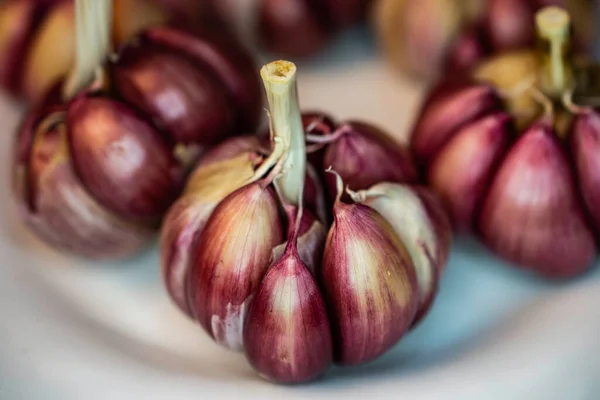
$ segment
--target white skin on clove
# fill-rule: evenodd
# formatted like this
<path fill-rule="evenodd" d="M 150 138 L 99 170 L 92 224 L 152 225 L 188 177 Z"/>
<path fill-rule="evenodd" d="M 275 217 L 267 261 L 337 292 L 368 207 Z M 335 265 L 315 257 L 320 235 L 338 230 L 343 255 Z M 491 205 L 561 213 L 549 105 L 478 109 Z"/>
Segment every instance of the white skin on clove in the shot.
<path fill-rule="evenodd" d="M 244 320 L 250 303 L 254 295 L 250 295 L 241 305 L 235 305 L 228 303 L 226 307 L 226 313 L 224 317 L 220 317 L 219 315 L 213 315 L 211 319 L 211 330 L 216 342 L 226 347 L 235 351 L 239 351 L 243 350 L 243 330 Z"/>
<path fill-rule="evenodd" d="M 436 270 L 433 264 L 435 256 L 439 251 L 434 228 L 420 198 L 409 188 L 402 185 L 390 183 L 379 183 L 369 189 L 356 192 L 348 191 L 354 201 L 367 205 L 379 212 L 392 226 L 394 230 L 406 247 L 417 270 L 417 277 L 421 293 L 421 301 L 426 300 L 436 277 Z"/>

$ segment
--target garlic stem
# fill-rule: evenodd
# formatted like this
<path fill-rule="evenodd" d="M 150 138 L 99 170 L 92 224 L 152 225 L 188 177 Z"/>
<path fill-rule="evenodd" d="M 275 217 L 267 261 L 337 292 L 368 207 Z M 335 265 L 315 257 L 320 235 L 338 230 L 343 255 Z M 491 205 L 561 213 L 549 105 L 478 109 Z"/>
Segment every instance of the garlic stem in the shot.
<path fill-rule="evenodd" d="M 299 104 L 296 76 L 296 67 L 293 63 L 286 61 L 275 61 L 264 66 L 261 70 L 261 75 L 265 87 L 270 110 L 271 126 L 273 131 L 271 134 L 275 141 L 275 147 L 272 157 L 267 160 L 277 157 L 285 157 L 283 170 L 284 174 L 279 180 L 281 191 L 286 200 L 291 204 L 298 205 L 304 185 L 306 164 L 306 153 L 304 132 Z"/>
<path fill-rule="evenodd" d="M 98 70 L 111 50 L 110 34 L 111 30 L 112 0 L 75 0 L 76 28 L 76 48 L 75 61 L 72 69 L 67 78 L 63 87 L 63 98 L 69 99 L 76 95 L 82 89 L 91 83 L 96 76 Z"/>
<path fill-rule="evenodd" d="M 572 90 L 570 91 L 564 92 L 562 99 L 563 106 L 569 111 L 574 114 L 582 114 L 587 112 L 591 109 L 589 108 L 580 106 L 574 103 L 573 99 L 573 95 L 574 91 Z"/>
<path fill-rule="evenodd" d="M 549 46 L 548 53 L 543 55 L 541 83 L 543 90 L 548 94 L 560 98 L 565 89 L 571 85 L 572 77 L 572 71 L 570 63 L 567 57 L 567 51 L 570 44 L 571 36 L 570 38 L 571 21 L 568 12 L 561 8 L 553 6 L 542 8 L 536 15 L 536 25 L 539 38 L 547 42 Z"/>
<path fill-rule="evenodd" d="M 287 244 L 284 251 L 284 254 L 291 252 L 297 253 L 298 249 L 298 240 L 303 213 L 303 208 L 302 201 L 300 201 L 297 209 L 296 214 L 294 221 L 294 225 L 293 229 L 290 234 L 288 234 Z M 288 221 L 290 222 L 290 216 L 293 215 L 293 211 L 296 210 L 294 206 L 286 205 L 286 213 L 288 217 Z"/>

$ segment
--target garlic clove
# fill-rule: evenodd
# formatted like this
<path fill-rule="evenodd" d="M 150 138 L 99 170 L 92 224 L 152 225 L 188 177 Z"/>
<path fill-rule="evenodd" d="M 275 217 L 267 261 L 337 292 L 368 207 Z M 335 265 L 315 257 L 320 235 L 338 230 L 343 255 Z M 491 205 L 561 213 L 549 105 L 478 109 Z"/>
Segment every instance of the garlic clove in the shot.
<path fill-rule="evenodd" d="M 433 302 L 438 286 L 438 282 L 445 268 L 450 249 L 452 234 L 450 223 L 439 200 L 429 189 L 385 182 L 374 185 L 367 190 L 357 192 L 352 194 L 353 200 L 373 208 L 391 225 L 395 233 L 407 249 L 415 268 L 419 289 L 419 306 L 414 324 L 419 322 L 426 314 Z"/>
<path fill-rule="evenodd" d="M 218 203 L 228 195 L 241 187 L 254 175 L 254 160 L 249 152 L 240 152 L 239 154 L 228 159 L 202 164 L 191 174 L 184 195 L 173 204 L 164 218 L 160 238 L 161 269 L 164 284 L 170 296 L 176 305 L 187 315 L 191 316 L 187 301 L 185 284 L 190 264 L 190 255 L 210 216 Z"/>
<path fill-rule="evenodd" d="M 576 116 L 572 124 L 570 136 L 571 141 L 570 145 L 582 196 L 587 210 L 591 217 L 596 233 L 600 233 L 600 114 L 596 111 L 588 110 Z"/>
<path fill-rule="evenodd" d="M 550 124 L 545 121 L 539 121 L 526 131 L 509 151 L 493 180 L 482 209 L 479 226 L 483 239 L 491 249 L 506 259 L 545 276 L 559 278 L 571 277 L 584 271 L 590 266 L 595 256 L 595 245 L 593 233 L 587 225 L 568 160 Z"/>
<path fill-rule="evenodd" d="M 132 106 L 160 122 L 162 128 L 167 131 L 176 143 L 205 145 L 217 143 L 233 133 L 236 114 L 225 88 L 210 71 L 178 54 L 149 44 L 141 45 L 134 42 L 122 50 L 117 61 L 112 64 L 112 74 L 118 95 Z"/>
<path fill-rule="evenodd" d="M 73 65 L 75 50 L 75 37 L 74 8 L 73 1 L 60 1 L 49 11 L 41 25 L 37 28 L 36 32 L 29 45 L 29 50 L 23 68 L 23 93 L 29 103 L 35 103 L 41 99 L 54 82 L 67 74 Z"/>
<path fill-rule="evenodd" d="M 324 226 L 308 209 L 304 209 L 303 212 L 297 240 L 297 249 L 298 255 L 302 261 L 311 273 L 316 276 L 321 269 L 322 256 L 327 232 Z M 274 248 L 272 259 L 277 260 L 283 256 L 289 242 L 286 242 Z M 289 221 L 295 221 L 297 210 L 294 210 L 288 218 Z M 291 223 L 288 227 L 288 238 L 292 233 L 294 227 Z"/>
<path fill-rule="evenodd" d="M 467 124 L 488 114 L 501 109 L 501 102 L 492 87 L 486 84 L 468 85 L 460 90 L 446 92 L 434 97 L 423 109 L 414 129 L 411 140 L 411 146 L 418 161 L 425 165 L 433 158 L 458 130 Z"/>
<path fill-rule="evenodd" d="M 419 292 L 415 269 L 408 252 L 388 222 L 377 212 L 371 208 L 360 204 L 348 204 L 336 202 L 334 213 L 334 222 L 328 234 L 324 252 L 321 281 L 328 307 L 334 340 L 334 361 L 341 365 L 353 365 L 368 362 L 378 357 L 395 344 L 410 327 L 416 314 L 419 300 Z"/>
<path fill-rule="evenodd" d="M 2 59 L 0 62 L 0 86 L 12 92 L 17 92 L 21 81 L 22 69 L 22 64 L 26 54 L 28 43 L 32 35 L 39 17 L 38 6 L 34 0 L 11 0 L 0 4 L 0 54 L 2 54 Z"/>
<path fill-rule="evenodd" d="M 149 29 L 144 32 L 142 39 L 160 46 L 166 46 L 174 50 L 179 51 L 195 63 L 207 68 L 226 88 L 238 110 L 239 114 L 236 128 L 241 131 L 252 132 L 256 129 L 262 116 L 263 98 L 263 91 L 257 68 L 252 57 L 242 46 L 227 39 L 221 34 L 209 38 L 201 33 L 195 33 L 193 36 L 182 31 L 162 26 Z"/>
<path fill-rule="evenodd" d="M 253 367 L 265 378 L 280 383 L 300 383 L 314 380 L 323 374 L 331 364 L 333 356 L 331 332 L 325 304 L 316 282 L 298 254 L 292 251 L 286 251 L 269 269 L 258 289 L 249 309 L 244 329 L 244 346 L 247 358 Z"/>
<path fill-rule="evenodd" d="M 52 113 L 47 120 L 42 120 L 39 125 L 25 124 L 36 129 L 36 134 L 28 138 L 26 133 L 21 134 L 19 147 L 13 172 L 13 180 L 20 212 L 26 224 L 41 238 L 47 243 L 58 249 L 67 251 L 81 256 L 98 259 L 110 259 L 125 258 L 133 255 L 146 245 L 153 235 L 153 229 L 135 224 L 114 215 L 92 198 L 81 185 L 71 165 L 64 123 Z"/>
<path fill-rule="evenodd" d="M 175 159 L 169 145 L 151 125 L 122 103 L 100 97 L 79 97 L 69 104 L 66 118 L 70 152 L 74 168 L 86 189 L 103 205 L 124 217 L 143 220 L 155 220 L 161 217 L 179 194 L 183 178 L 183 168 Z"/>
<path fill-rule="evenodd" d="M 384 49 L 386 56 L 403 71 L 420 78 L 428 79 L 436 76 L 449 47 L 460 30 L 463 19 L 460 4 L 453 0 L 378 0 L 375 5 L 375 26 L 377 30 L 379 40 Z"/>
<path fill-rule="evenodd" d="M 465 29 L 454 41 L 449 50 L 445 62 L 446 68 L 452 71 L 466 71 L 470 70 L 483 60 L 490 52 L 489 45 L 484 39 L 481 24 L 474 24 Z"/>
<path fill-rule="evenodd" d="M 386 133 L 377 127 L 356 121 L 350 121 L 339 127 L 337 133 L 343 132 L 339 138 L 328 144 L 324 158 L 324 167 L 333 169 L 340 175 L 345 184 L 355 190 L 365 189 L 378 182 L 386 181 L 402 183 L 412 183 L 418 181 L 418 174 L 411 155 L 408 150 L 398 144 Z M 334 175 L 328 174 L 326 180 L 330 197 L 334 199 L 337 191 Z"/>
<path fill-rule="evenodd" d="M 242 135 L 229 138 L 223 141 L 217 145 L 211 148 L 203 154 L 196 164 L 197 168 L 207 165 L 211 163 L 225 161 L 233 157 L 235 157 L 243 153 L 259 153 L 264 145 L 263 141 L 257 135 Z M 267 154 L 268 147 L 263 152 Z M 188 183 L 189 188 L 190 183 Z"/>
<path fill-rule="evenodd" d="M 456 134 L 440 152 L 431 165 L 428 174 L 428 181 L 433 189 L 438 193 L 444 203 L 453 223 L 455 229 L 461 231 L 470 231 L 473 227 L 478 209 L 481 205 L 496 167 L 501 161 L 511 141 L 514 130 L 510 116 L 505 113 L 496 113 L 482 118 L 462 128 Z"/>
<path fill-rule="evenodd" d="M 500 51 L 528 47 L 534 44 L 535 36 L 535 25 L 533 25 L 535 8 L 532 0 L 488 0 L 484 14 L 484 22 L 483 24 L 486 28 L 486 36 L 495 50 Z"/>
<path fill-rule="evenodd" d="M 187 285 L 188 301 L 193 315 L 216 342 L 232 350 L 241 350 L 243 346 L 242 337 L 244 320 L 250 301 L 269 266 L 273 248 L 283 242 L 282 223 L 274 190 L 258 182 L 245 186 L 226 197 L 216 208 L 209 219 L 193 251 Z"/>

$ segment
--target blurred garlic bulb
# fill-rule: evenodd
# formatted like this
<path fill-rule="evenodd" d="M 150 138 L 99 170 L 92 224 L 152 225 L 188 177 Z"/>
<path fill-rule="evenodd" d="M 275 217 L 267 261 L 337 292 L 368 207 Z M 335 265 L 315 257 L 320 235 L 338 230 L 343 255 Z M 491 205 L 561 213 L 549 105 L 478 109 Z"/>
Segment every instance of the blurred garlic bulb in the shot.
<path fill-rule="evenodd" d="M 490 55 L 503 51 L 523 49 L 535 44 L 535 25 L 532 20 L 536 12 L 545 6 L 559 6 L 568 10 L 574 21 L 575 47 L 580 51 L 588 48 L 593 38 L 594 21 L 591 6 L 586 0 L 379 0 L 375 5 L 374 22 L 382 49 L 386 55 L 400 70 L 409 75 L 428 80 L 435 78 L 444 70 L 449 69 L 455 71 L 468 70 Z"/>
<path fill-rule="evenodd" d="M 443 63 L 448 49 L 460 32 L 464 25 L 480 14 L 485 0 L 380 0 L 375 4 L 374 17 L 374 23 L 380 44 L 386 56 L 399 68 L 404 72 L 420 78 L 430 79 L 438 73 L 439 66 Z"/>

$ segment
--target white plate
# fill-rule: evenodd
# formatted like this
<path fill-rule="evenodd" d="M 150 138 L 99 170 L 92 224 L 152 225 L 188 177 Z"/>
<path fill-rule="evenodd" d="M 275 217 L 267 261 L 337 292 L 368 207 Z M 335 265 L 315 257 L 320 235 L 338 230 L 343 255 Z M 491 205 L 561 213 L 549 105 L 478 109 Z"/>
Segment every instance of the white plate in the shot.
<path fill-rule="evenodd" d="M 248 399 L 343 399 L 359 393 L 374 398 L 421 399 L 509 399 L 578 400 L 598 398 L 600 387 L 600 273 L 598 267 L 580 279 L 562 285 L 547 283 L 510 268 L 473 241 L 461 239 L 456 244 L 434 308 L 428 318 L 387 355 L 367 366 L 345 369 L 333 368 L 325 379 L 310 385 L 290 388 L 268 384 L 254 375 L 242 356 L 224 350 L 208 340 L 204 333 L 175 310 L 162 290 L 159 277 L 156 246 L 128 263 L 100 264 L 62 255 L 44 246 L 21 226 L 9 195 L 8 170 L 10 135 L 21 114 L 5 99 L 0 100 L 1 187 L 0 262 L 0 400 L 206 399 L 209 394 Z M 339 117 L 360 117 L 376 122 L 403 140 L 422 96 L 418 87 L 402 80 L 374 57 L 364 39 L 354 44 L 349 36 L 337 44 L 334 54 L 300 68 L 300 93 L 303 107 L 327 109 Z"/>

